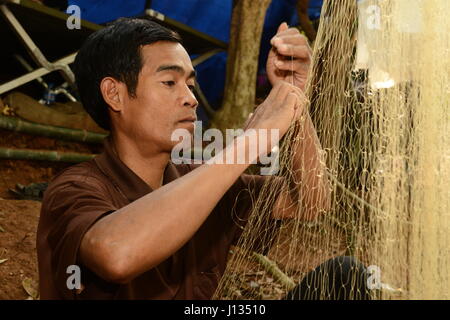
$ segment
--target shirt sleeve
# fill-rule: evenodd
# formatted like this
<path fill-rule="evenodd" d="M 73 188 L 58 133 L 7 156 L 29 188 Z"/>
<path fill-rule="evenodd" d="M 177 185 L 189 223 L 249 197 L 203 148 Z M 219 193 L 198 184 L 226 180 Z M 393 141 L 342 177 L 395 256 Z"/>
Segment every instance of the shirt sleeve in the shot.
<path fill-rule="evenodd" d="M 282 189 L 283 178 L 276 176 L 265 176 L 242 174 L 238 180 L 231 189 L 232 198 L 235 198 L 231 214 L 232 224 L 231 228 L 232 232 L 232 244 L 237 245 L 246 225 L 249 220 L 254 218 L 250 216 L 258 200 L 262 201 L 261 206 L 268 209 L 255 214 L 265 215 L 262 217 L 253 217 L 259 219 L 261 223 L 253 226 L 252 234 L 258 235 L 252 245 L 253 251 L 263 254 L 267 254 L 271 246 L 276 231 L 278 231 L 282 221 L 272 218 L 272 210 L 275 202 Z M 259 198 L 264 194 L 270 194 L 274 195 L 266 198 Z"/>
<path fill-rule="evenodd" d="M 52 279 L 56 288 L 60 293 L 62 297 L 69 299 L 74 299 L 75 290 L 70 290 L 67 285 L 68 278 L 71 274 L 67 272 L 67 268 L 72 265 L 76 265 L 80 267 L 81 273 L 81 281 L 83 284 L 83 275 L 84 271 L 78 260 L 78 253 L 82 238 L 89 228 L 99 219 L 117 209 L 108 198 L 107 192 L 100 182 L 93 179 L 88 178 L 83 181 L 71 181 L 53 188 L 45 195 L 42 212 L 45 213 L 48 225 L 47 241 L 51 252 L 51 273 Z"/>

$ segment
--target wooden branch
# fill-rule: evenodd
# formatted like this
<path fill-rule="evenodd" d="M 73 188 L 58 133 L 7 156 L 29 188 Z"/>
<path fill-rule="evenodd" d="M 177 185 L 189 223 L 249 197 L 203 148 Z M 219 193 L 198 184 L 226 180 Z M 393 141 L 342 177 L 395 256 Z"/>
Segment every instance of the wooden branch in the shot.
<path fill-rule="evenodd" d="M 75 153 L 41 150 L 16 149 L 4 148 L 0 148 L 0 158 L 6 159 L 25 160 L 53 161 L 62 162 L 77 163 L 85 161 L 92 159 L 96 155 L 88 154 Z"/>
<path fill-rule="evenodd" d="M 14 113 L 21 118 L 36 123 L 73 129 L 85 130 L 90 132 L 94 132 L 102 134 L 107 134 L 107 131 L 99 127 L 89 115 L 88 113 L 83 110 L 82 112 L 72 113 L 60 112 L 61 108 L 59 105 L 58 109 L 54 109 L 49 106 L 44 106 L 34 99 L 20 92 L 12 92 L 4 99 L 4 103 L 13 109 Z"/>
<path fill-rule="evenodd" d="M 253 257 L 256 259 L 258 263 L 262 265 L 267 272 L 271 275 L 289 291 L 295 288 L 296 287 L 296 283 L 288 276 L 281 271 L 276 264 L 276 263 L 267 258 L 267 257 L 255 252 L 253 252 Z"/>
<path fill-rule="evenodd" d="M 63 128 L 61 127 L 51 126 L 34 123 L 22 120 L 18 118 L 12 117 L 0 116 L 0 128 L 17 132 L 48 137 L 57 139 L 91 143 L 102 143 L 104 139 L 107 135 L 98 133 L 89 132 L 85 130 Z"/>

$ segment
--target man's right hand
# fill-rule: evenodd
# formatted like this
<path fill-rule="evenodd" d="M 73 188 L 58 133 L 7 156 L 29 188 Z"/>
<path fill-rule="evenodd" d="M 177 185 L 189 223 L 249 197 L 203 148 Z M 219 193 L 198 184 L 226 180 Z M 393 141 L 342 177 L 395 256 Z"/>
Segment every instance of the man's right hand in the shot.
<path fill-rule="evenodd" d="M 269 95 L 263 103 L 258 106 L 253 114 L 247 122 L 244 129 L 279 129 L 279 138 L 281 139 L 287 131 L 291 124 L 305 112 L 306 98 L 302 91 L 298 88 L 284 81 L 279 81 L 272 89 Z"/>

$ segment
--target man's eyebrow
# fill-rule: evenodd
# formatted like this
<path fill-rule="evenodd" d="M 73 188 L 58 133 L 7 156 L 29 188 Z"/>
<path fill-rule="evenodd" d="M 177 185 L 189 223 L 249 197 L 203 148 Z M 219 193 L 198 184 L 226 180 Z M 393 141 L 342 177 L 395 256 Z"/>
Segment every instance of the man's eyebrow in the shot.
<path fill-rule="evenodd" d="M 156 72 L 169 71 L 174 71 L 179 73 L 183 75 L 185 74 L 185 69 L 178 65 L 162 65 L 157 68 Z M 190 73 L 188 78 L 195 78 L 196 76 L 196 71 L 194 70 L 193 69 Z"/>

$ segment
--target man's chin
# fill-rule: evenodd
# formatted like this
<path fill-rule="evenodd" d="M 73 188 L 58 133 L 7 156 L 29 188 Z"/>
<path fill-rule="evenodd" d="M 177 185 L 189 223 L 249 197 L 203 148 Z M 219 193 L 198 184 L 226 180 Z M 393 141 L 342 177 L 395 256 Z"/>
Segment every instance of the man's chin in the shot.
<path fill-rule="evenodd" d="M 187 130 L 188 130 L 192 135 L 195 129 L 195 122 L 191 121 L 181 121 L 177 123 L 177 128 L 183 128 Z"/>

